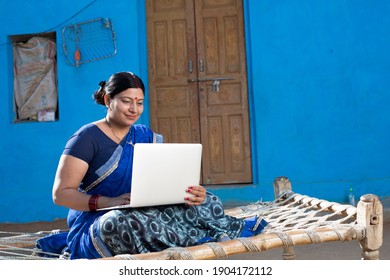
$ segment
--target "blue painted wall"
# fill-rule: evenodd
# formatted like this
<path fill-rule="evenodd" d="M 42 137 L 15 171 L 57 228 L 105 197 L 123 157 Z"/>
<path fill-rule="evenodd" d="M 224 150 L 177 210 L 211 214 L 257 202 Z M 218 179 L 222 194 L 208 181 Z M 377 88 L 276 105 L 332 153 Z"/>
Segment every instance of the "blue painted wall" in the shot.
<path fill-rule="evenodd" d="M 356 196 L 366 193 L 375 193 L 381 196 L 389 195 L 390 185 L 390 167 L 388 160 L 390 153 L 390 120 L 387 108 L 390 96 L 390 32 L 390 1 L 351 1 L 345 0 L 287 1 L 246 1 L 246 12 L 250 75 L 250 91 L 252 102 L 253 133 L 257 164 L 258 182 L 261 188 L 268 188 L 274 177 L 284 175 L 289 177 L 296 191 L 337 201 L 345 201 L 349 187 L 353 187 Z"/>
<path fill-rule="evenodd" d="M 102 107 L 94 103 L 92 96 L 100 81 L 106 79 L 114 72 L 128 70 L 135 72 L 147 79 L 144 1 L 112 1 L 108 0 L 48 1 L 40 0 L 32 2 L 22 0 L 8 1 L 1 0 L 0 21 L 1 19 L 0 48 L 1 82 L 2 101 L 0 105 L 1 134 L 0 145 L 0 191 L 0 222 L 22 222 L 46 220 L 66 217 L 67 209 L 53 205 L 51 197 L 51 189 L 59 157 L 69 136 L 83 124 L 96 120 L 104 116 L 105 112 Z M 58 86 L 59 104 L 59 121 L 43 123 L 39 122 L 14 124 L 13 97 L 12 50 L 8 35 L 39 33 L 45 31 L 57 31 Z M 113 57 L 75 67 L 69 66 L 66 62 L 62 45 L 62 29 L 67 25 L 86 21 L 102 17 L 111 19 L 116 34 L 117 52 Z M 148 110 L 141 121 L 148 122 Z"/>
<path fill-rule="evenodd" d="M 268 200 L 273 196 L 272 182 L 275 177 L 283 175 L 289 177 L 295 191 L 327 199 L 344 202 L 349 188 L 353 187 L 357 196 L 366 193 L 375 193 L 382 197 L 390 195 L 390 169 L 388 164 L 390 135 L 387 105 L 390 101 L 389 88 L 390 2 L 383 0 L 374 2 L 345 0 L 322 0 L 270 1 L 244 0 L 252 140 L 254 184 L 246 187 L 240 186 L 213 190 L 227 202 L 233 201 L 233 197 L 241 201 Z M 58 1 L 38 0 L 31 3 L 21 0 L 7 2 L 0 0 L 0 66 L 2 101 L 0 105 L 0 222 L 18 222 L 49 221 L 66 216 L 67 210 L 52 204 L 51 189 L 58 160 L 67 139 L 79 126 L 103 117 L 105 111 L 93 102 L 91 96 L 100 81 L 116 71 L 129 70 L 139 74 L 147 82 L 147 66 L 145 12 L 144 1 L 130 0 L 100 0 Z M 56 31 L 57 37 L 59 120 L 55 122 L 14 124 L 13 98 L 12 50 L 8 36 L 41 32 Z M 61 32 L 64 26 L 100 17 L 111 18 L 116 34 L 118 53 L 111 58 L 73 67 L 66 64 L 62 46 Z M 149 124 L 149 113 L 147 109 L 140 122 Z"/>

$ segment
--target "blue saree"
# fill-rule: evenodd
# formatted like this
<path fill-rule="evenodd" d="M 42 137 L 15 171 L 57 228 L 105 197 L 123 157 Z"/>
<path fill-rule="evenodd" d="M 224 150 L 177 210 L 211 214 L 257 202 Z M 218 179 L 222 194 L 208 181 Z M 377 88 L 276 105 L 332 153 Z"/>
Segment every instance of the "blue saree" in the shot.
<path fill-rule="evenodd" d="M 263 224 L 255 230 L 251 229 L 256 224 L 256 220 L 246 221 L 225 215 L 220 199 L 208 191 L 203 205 L 197 206 L 175 205 L 92 212 L 69 210 L 68 217 L 68 225 L 70 229 L 66 236 L 66 242 L 56 241 L 62 251 L 66 251 L 71 259 L 85 258 L 90 259 L 112 256 L 118 254 L 135 254 L 160 251 L 170 247 L 180 246 L 184 247 L 198 244 L 209 241 L 216 241 L 234 238 L 251 236 L 260 233 L 266 224 Z M 123 143 L 116 148 L 109 160 L 96 171 L 97 179 L 87 186 L 83 186 L 78 190 L 91 195 L 98 194 L 104 196 L 112 197 L 131 192 L 131 182 L 133 151 L 133 143 L 162 143 L 162 136 L 154 133 L 143 125 L 133 125 Z M 48 248 L 48 238 L 37 241 L 37 248 Z"/>
<path fill-rule="evenodd" d="M 154 133 L 149 129 L 142 125 L 133 125 L 124 140 L 124 142 L 117 146 L 110 159 L 96 171 L 97 179 L 89 185 L 79 190 L 85 193 L 92 195 L 98 194 L 104 196 L 111 197 L 115 197 L 125 193 L 131 192 L 131 178 L 132 170 L 133 148 L 132 143 L 162 143 L 162 137 Z M 98 221 L 100 217 L 106 213 L 106 211 L 92 212 L 83 212 L 70 209 L 68 215 L 68 225 L 70 229 L 67 238 L 67 242 L 71 259 L 82 258 L 97 258 L 102 257 L 93 244 L 99 241 L 92 240 L 90 228 L 94 223 Z"/>

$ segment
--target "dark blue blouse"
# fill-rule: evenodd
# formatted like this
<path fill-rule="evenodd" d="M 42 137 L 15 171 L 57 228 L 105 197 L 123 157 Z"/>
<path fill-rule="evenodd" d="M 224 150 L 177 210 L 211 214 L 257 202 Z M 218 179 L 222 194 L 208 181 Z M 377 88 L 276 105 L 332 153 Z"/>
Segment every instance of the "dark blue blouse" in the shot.
<path fill-rule="evenodd" d="M 112 155 L 115 150 L 119 145 L 111 139 L 101 130 L 96 125 L 91 123 L 83 126 L 70 137 L 64 149 L 63 154 L 73 156 L 82 160 L 88 163 L 89 167 L 80 187 L 83 188 L 83 185 L 87 186 L 96 180 L 98 176 L 96 172 Z"/>

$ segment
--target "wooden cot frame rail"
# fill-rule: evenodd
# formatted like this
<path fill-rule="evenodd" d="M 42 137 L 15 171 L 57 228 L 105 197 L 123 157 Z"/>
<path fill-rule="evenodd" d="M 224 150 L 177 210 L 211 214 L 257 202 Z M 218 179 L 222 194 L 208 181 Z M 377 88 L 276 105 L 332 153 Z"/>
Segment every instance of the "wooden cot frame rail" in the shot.
<path fill-rule="evenodd" d="M 185 248 L 179 247 L 169 248 L 160 252 L 154 252 L 132 255 L 124 254 L 103 258 L 105 260 L 195 260 L 222 259 L 232 255 L 250 252 L 261 252 L 275 248 L 283 248 L 282 259 L 287 260 L 296 259 L 294 246 L 328 242 L 358 240 L 362 251 L 361 258 L 365 260 L 379 260 L 379 250 L 383 242 L 383 207 L 377 196 L 372 194 L 363 195 L 360 199 L 357 206 L 346 205 L 319 199 L 295 193 L 292 190 L 290 181 L 285 177 L 277 177 L 274 181 L 274 188 L 275 200 L 270 203 L 257 203 L 224 210 L 226 214 L 239 218 L 245 218 L 255 216 L 263 216 L 270 224 L 262 234 L 248 238 L 241 238 L 220 242 L 211 242 L 200 245 Z M 33 233 L 20 233 L 13 236 L 0 237 L 0 257 L 11 250 L 17 258 L 26 259 L 45 259 L 37 254 L 42 252 L 37 252 L 34 246 L 37 239 L 53 232 L 42 232 Z M 53 256 L 59 258 L 64 256 Z"/>

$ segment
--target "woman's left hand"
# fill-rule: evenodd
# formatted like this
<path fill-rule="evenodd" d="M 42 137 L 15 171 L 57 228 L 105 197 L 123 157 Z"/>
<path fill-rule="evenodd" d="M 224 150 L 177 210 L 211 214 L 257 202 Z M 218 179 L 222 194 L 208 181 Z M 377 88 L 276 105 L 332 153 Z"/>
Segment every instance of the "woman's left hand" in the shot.
<path fill-rule="evenodd" d="M 201 205 L 204 201 L 206 197 L 206 189 L 202 186 L 191 186 L 187 189 L 187 193 L 192 194 L 192 195 L 185 198 L 186 203 L 187 205 L 196 206 Z"/>

